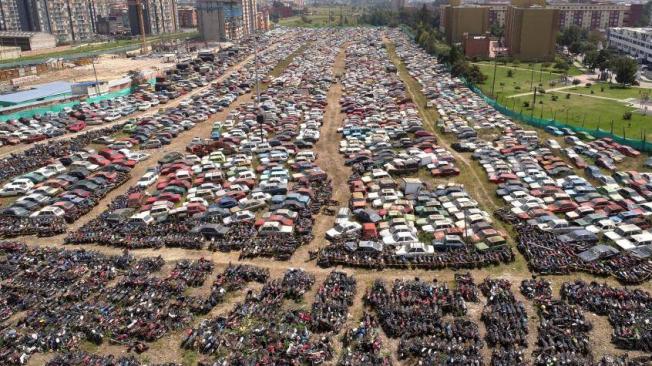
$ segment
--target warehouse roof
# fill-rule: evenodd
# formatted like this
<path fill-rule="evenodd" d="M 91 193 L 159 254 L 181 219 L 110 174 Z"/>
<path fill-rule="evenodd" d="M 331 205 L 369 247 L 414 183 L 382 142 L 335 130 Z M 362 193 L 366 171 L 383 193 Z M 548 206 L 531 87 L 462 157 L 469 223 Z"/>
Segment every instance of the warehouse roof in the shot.
<path fill-rule="evenodd" d="M 59 95 L 71 92 L 71 83 L 63 81 L 54 82 L 36 85 L 32 89 L 6 94 L 0 95 L 0 103 L 9 104 L 17 104 L 25 102 Z"/>

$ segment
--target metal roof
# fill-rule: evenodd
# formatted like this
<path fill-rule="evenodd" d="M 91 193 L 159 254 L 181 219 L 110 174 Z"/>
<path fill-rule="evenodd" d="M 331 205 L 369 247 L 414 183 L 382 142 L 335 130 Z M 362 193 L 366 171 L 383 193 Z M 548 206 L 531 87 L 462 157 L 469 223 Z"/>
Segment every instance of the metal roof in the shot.
<path fill-rule="evenodd" d="M 38 99 L 55 96 L 71 92 L 71 87 L 72 83 L 63 81 L 54 82 L 36 85 L 31 89 L 8 94 L 0 95 L 0 103 L 6 103 L 17 104 Z"/>

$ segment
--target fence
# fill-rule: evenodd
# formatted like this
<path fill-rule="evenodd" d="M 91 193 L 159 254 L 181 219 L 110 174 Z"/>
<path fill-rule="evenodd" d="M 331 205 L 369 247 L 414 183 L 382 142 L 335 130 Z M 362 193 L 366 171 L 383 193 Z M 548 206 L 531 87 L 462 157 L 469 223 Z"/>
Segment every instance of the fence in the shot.
<path fill-rule="evenodd" d="M 517 120 L 538 128 L 544 128 L 548 126 L 553 126 L 559 128 L 568 128 L 576 132 L 585 132 L 590 134 L 597 138 L 609 138 L 618 143 L 632 147 L 640 151 L 648 152 L 652 152 L 652 144 L 647 144 L 645 133 L 642 140 L 625 138 L 621 136 L 616 135 L 611 131 L 599 129 L 589 129 L 571 125 L 552 119 L 545 119 L 539 118 L 514 111 L 499 103 L 495 100 L 487 96 L 477 87 L 467 82 L 466 85 L 475 93 L 484 99 L 490 105 L 502 114 L 514 120 Z"/>

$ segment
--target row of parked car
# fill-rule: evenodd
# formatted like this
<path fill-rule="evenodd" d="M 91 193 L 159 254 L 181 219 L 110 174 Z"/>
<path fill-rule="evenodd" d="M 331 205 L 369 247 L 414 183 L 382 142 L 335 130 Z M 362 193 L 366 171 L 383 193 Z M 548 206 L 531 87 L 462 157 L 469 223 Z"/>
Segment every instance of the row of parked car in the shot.
<path fill-rule="evenodd" d="M 423 169 L 436 178 L 460 174 L 453 156 L 447 149 L 437 145 L 434 135 L 426 130 L 415 105 L 411 102 L 404 85 L 393 66 L 383 45 L 381 32 L 376 30 L 358 30 L 356 43 L 346 48 L 347 71 L 343 78 L 344 94 L 341 100 L 342 111 L 346 113 L 346 118 L 340 130 L 342 137 L 339 148 L 347 164 L 352 166 L 353 174 L 348 181 L 351 194 L 349 207 L 340 209 L 336 217 L 336 225 L 325 234 L 336 248 L 342 241 L 350 252 L 386 253 L 397 258 L 415 258 L 436 257 L 445 252 L 459 251 L 465 253 L 486 251 L 506 244 L 505 235 L 492 228 L 490 215 L 478 207 L 478 203 L 469 196 L 462 186 L 453 183 L 431 188 L 415 176 Z M 409 175 L 414 177 L 398 178 Z"/>
<path fill-rule="evenodd" d="M 300 141 L 317 142 L 326 104 L 325 96 L 333 80 L 332 65 L 341 41 L 329 35 L 332 30 L 293 32 L 293 39 L 277 45 L 261 56 L 258 67 L 266 74 L 281 61 L 297 51 L 305 41 L 323 43 L 319 53 L 300 52 L 278 77 L 264 79 L 258 111 L 252 101 L 233 107 L 225 119 L 214 123 L 210 138 L 196 136 L 186 148 L 188 154 L 170 153 L 161 160 L 157 169 L 147 172 L 125 198 L 104 214 L 67 238 L 70 243 L 93 242 L 131 247 L 164 246 L 201 247 L 202 238 L 208 240 L 212 249 L 225 250 L 242 250 L 243 255 L 261 255 L 287 258 L 296 247 L 310 238 L 313 213 L 319 212 L 319 203 L 330 199 L 330 185 L 326 175 L 315 163 L 318 154 L 310 150 L 301 150 Z M 238 94 L 250 91 L 253 84 L 253 70 L 248 68 L 213 88 L 199 99 L 216 98 L 223 92 Z M 144 236 L 161 238 L 156 243 Z M 102 237 L 102 233 L 113 234 L 112 238 Z M 134 226 L 141 234 L 132 234 Z M 264 117 L 257 121 L 257 113 Z"/>
<path fill-rule="evenodd" d="M 79 132 L 92 125 L 99 125 L 109 122 L 113 122 L 137 113 L 164 107 L 169 101 L 180 97 L 195 89 L 207 86 L 230 67 L 252 52 L 253 40 L 245 40 L 233 50 L 224 50 L 210 58 L 198 57 L 192 60 L 180 63 L 157 78 L 155 89 L 147 82 L 128 95 L 94 102 L 83 101 L 71 107 L 67 107 L 58 112 L 47 112 L 43 114 L 36 113 L 29 118 L 10 119 L 0 124 L 0 145 L 15 145 L 21 143 L 31 143 L 72 132 Z M 266 47 L 271 40 L 272 35 L 259 39 L 259 47 Z"/>
<path fill-rule="evenodd" d="M 650 175 L 633 171 L 618 171 L 616 164 L 639 155 L 638 151 L 608 139 L 595 139 L 568 129 L 546 128 L 547 132 L 557 136 L 564 136 L 565 149 L 557 140 L 540 141 L 536 131 L 528 130 L 498 114 L 478 97 L 474 97 L 459 79 L 453 78 L 442 67 L 431 67 L 436 60 L 424 52 L 399 32 L 391 32 L 399 54 L 410 72 L 421 84 L 431 106 L 438 109 L 441 118 L 438 124 L 446 132 L 456 134 L 458 141 L 453 147 L 460 152 L 473 152 L 472 157 L 483 167 L 490 181 L 497 184 L 496 194 L 505 202 L 506 208 L 500 211 L 500 216 L 512 222 L 549 233 L 550 237 L 539 235 L 540 247 L 549 247 L 551 252 L 566 253 L 556 264 L 553 258 L 546 265 L 553 267 L 563 267 L 562 271 L 585 270 L 602 274 L 613 274 L 622 279 L 629 277 L 635 281 L 650 276 L 643 273 L 624 275 L 628 266 L 650 256 L 652 252 L 652 235 L 649 231 L 651 214 Z M 541 270 L 546 258 L 535 258 L 530 231 L 520 230 L 525 236 L 527 256 L 535 270 Z M 488 126 L 498 131 L 494 134 L 486 133 L 481 139 L 476 132 Z M 590 181 L 580 176 L 564 157 L 577 167 L 583 168 Z M 649 271 L 640 265 L 641 272 Z M 474 131 L 467 134 L 459 131 Z M 547 255 L 545 250 L 538 255 Z"/>
<path fill-rule="evenodd" d="M 150 156 L 146 152 L 132 150 L 158 139 L 163 140 L 168 144 L 182 131 L 193 127 L 195 123 L 207 120 L 209 114 L 214 114 L 219 110 L 210 106 L 206 98 L 209 93 L 213 97 L 211 91 L 194 96 L 187 101 L 182 101 L 178 107 L 161 110 L 154 116 L 132 121 L 124 125 L 121 132 L 131 131 L 131 137 L 114 137 L 110 135 L 100 136 L 89 142 L 107 146 L 97 151 L 90 149 L 75 151 L 58 159 L 54 163 L 14 178 L 7 182 L 0 191 L 1 196 L 22 196 L 4 208 L 1 215 L 6 220 L 12 219 L 17 223 L 27 217 L 38 219 L 51 219 L 53 225 L 61 221 L 57 218 L 64 218 L 69 222 L 76 220 L 79 216 L 89 210 L 110 190 L 118 186 L 128 179 L 130 170 L 140 161 L 145 160 Z M 47 234 L 59 233 L 60 227 L 55 231 L 48 231 Z M 241 59 L 244 55 L 232 56 Z M 66 203 L 60 201 L 65 197 Z"/>

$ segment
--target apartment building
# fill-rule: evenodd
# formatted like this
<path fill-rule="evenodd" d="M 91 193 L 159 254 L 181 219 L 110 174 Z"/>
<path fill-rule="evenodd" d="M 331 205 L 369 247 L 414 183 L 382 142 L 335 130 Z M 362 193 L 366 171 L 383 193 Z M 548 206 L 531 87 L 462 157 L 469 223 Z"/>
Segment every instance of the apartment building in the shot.
<path fill-rule="evenodd" d="M 575 25 L 588 30 L 606 31 L 608 27 L 620 27 L 636 24 L 642 13 L 642 4 L 610 3 L 574 3 L 556 2 L 541 5 L 547 8 L 559 10 L 559 28 L 562 29 Z M 473 6 L 488 7 L 490 26 L 495 25 L 504 28 L 508 9 L 510 4 L 500 3 L 484 2 L 486 3 L 473 3 Z M 440 10 L 440 14 L 445 14 L 445 8 L 450 5 L 443 5 Z"/>
<path fill-rule="evenodd" d="M 513 0 L 507 11 L 505 25 L 505 44 L 509 55 L 521 60 L 534 61 L 552 60 L 555 54 L 556 38 L 559 28 L 559 17 L 560 11 L 557 9 L 541 6 L 539 1 L 519 0 Z"/>
<path fill-rule="evenodd" d="M 0 30 L 9 31 L 44 32 L 54 35 L 59 43 L 73 43 L 93 39 L 97 29 L 97 18 L 104 14 L 108 15 L 111 0 L 2 0 L 0 4 Z"/>
<path fill-rule="evenodd" d="M 462 42 L 464 34 L 475 35 L 482 35 L 489 31 L 490 27 L 489 18 L 489 7 L 472 5 L 461 5 L 459 1 L 455 0 L 445 8 L 440 24 L 446 36 L 446 39 L 449 44 L 453 44 Z"/>
<path fill-rule="evenodd" d="M 128 0 L 127 4 L 128 6 L 129 21 L 132 35 L 137 35 L 141 34 L 140 25 L 140 17 L 138 11 L 139 5 L 142 10 L 143 23 L 145 33 L 155 35 L 160 34 L 177 32 L 179 28 L 177 5 L 176 0 Z"/>
<path fill-rule="evenodd" d="M 197 20 L 199 32 L 205 41 L 227 41 L 237 39 L 253 33 L 261 22 L 257 13 L 257 5 L 256 0 L 197 0 Z"/>
<path fill-rule="evenodd" d="M 626 53 L 635 58 L 640 62 L 647 63 L 652 63 L 652 28 L 631 28 L 617 27 L 615 28 L 609 28 L 607 34 L 607 40 L 609 45 L 624 53 Z"/>

